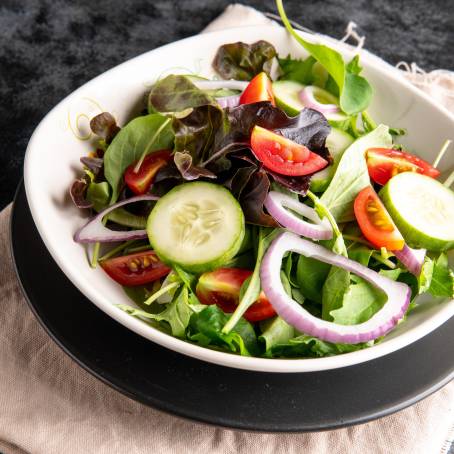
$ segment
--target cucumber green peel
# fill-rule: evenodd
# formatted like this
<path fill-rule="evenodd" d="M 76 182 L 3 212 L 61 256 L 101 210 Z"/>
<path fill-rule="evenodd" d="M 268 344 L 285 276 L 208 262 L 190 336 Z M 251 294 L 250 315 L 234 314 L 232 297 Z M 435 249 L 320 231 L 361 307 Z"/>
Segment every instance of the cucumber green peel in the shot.
<path fill-rule="evenodd" d="M 445 251 L 454 247 L 454 193 L 436 180 L 427 176 L 411 172 L 404 172 L 393 177 L 380 191 L 380 196 L 387 209 L 406 241 L 411 247 L 427 249 L 433 251 Z"/>

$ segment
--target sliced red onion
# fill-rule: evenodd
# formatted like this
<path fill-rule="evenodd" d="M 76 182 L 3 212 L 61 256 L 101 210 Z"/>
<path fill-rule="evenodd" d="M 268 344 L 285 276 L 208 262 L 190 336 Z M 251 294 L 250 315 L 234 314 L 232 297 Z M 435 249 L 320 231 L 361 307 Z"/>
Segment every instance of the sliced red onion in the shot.
<path fill-rule="evenodd" d="M 300 331 L 329 342 L 353 344 L 370 341 L 384 335 L 390 331 L 404 315 L 410 301 L 411 290 L 406 284 L 393 281 L 354 261 L 336 254 L 321 246 L 289 232 L 285 232 L 276 238 L 268 249 L 263 259 L 260 274 L 263 291 L 278 314 L 288 323 Z M 343 268 L 356 274 L 369 282 L 376 287 L 384 291 L 388 299 L 383 307 L 367 321 L 356 325 L 342 325 L 320 319 L 312 315 L 285 293 L 280 275 L 283 256 L 287 251 L 293 251 L 308 257 Z"/>
<path fill-rule="evenodd" d="M 400 261 L 408 270 L 410 272 L 416 276 L 420 275 L 424 261 L 426 253 L 426 249 L 413 249 L 405 244 L 404 249 L 400 250 L 393 251 L 394 254 Z"/>
<path fill-rule="evenodd" d="M 269 213 L 277 222 L 291 231 L 299 235 L 318 240 L 332 239 L 333 235 L 332 228 L 329 221 L 325 218 L 321 220 L 314 208 L 310 207 L 287 195 L 274 191 L 270 191 L 265 199 L 264 204 Z M 298 217 L 286 208 L 289 208 L 296 212 L 313 221 L 313 223 L 308 222 Z"/>
<path fill-rule="evenodd" d="M 238 90 L 243 91 L 247 86 L 249 82 L 248 81 L 230 80 L 202 80 L 194 79 L 190 81 L 200 89 L 205 90 L 210 90 L 225 89 Z"/>
<path fill-rule="evenodd" d="M 324 114 L 336 113 L 340 112 L 340 108 L 336 103 L 336 98 L 328 92 L 320 87 L 314 86 L 305 86 L 299 93 L 299 97 L 302 103 L 307 107 L 311 108 L 320 112 Z M 332 102 L 328 104 L 322 103 L 317 100 L 315 96 L 316 94 Z"/>
<path fill-rule="evenodd" d="M 229 96 L 216 98 L 216 100 L 221 107 L 224 108 L 229 108 L 236 107 L 239 105 L 240 97 L 242 95 L 233 95 Z"/>
<path fill-rule="evenodd" d="M 105 227 L 102 222 L 103 218 L 109 213 L 117 208 L 127 204 L 142 201 L 158 200 L 158 196 L 148 195 L 142 195 L 133 197 L 110 206 L 97 214 L 75 233 L 74 237 L 74 241 L 80 243 L 113 242 L 147 238 L 147 234 L 146 230 L 114 231 Z"/>

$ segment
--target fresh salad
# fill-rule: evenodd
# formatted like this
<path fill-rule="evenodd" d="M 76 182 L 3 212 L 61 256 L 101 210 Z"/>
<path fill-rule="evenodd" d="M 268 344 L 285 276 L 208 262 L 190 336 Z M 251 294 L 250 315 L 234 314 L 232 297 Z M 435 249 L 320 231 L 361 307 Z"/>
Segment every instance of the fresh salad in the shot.
<path fill-rule="evenodd" d="M 107 275 L 122 286 L 132 304 L 118 308 L 173 336 L 204 347 L 249 356 L 276 358 L 321 357 L 355 351 L 380 342 L 413 309 L 416 296 L 427 292 L 435 297 L 454 298 L 454 275 L 448 264 L 448 252 L 454 248 L 454 194 L 450 189 L 454 175 L 442 182 L 437 167 L 449 144 L 448 140 L 434 163 L 428 163 L 398 143 L 403 130 L 373 121 L 367 110 L 374 91 L 363 75 L 358 55 L 349 61 L 327 46 L 306 41 L 292 29 L 279 0 L 277 5 L 286 28 L 309 54 L 304 60 L 279 54 L 269 41 L 227 43 L 218 49 L 212 64 L 219 77 L 211 81 L 195 75 L 169 75 L 152 85 L 143 113 L 122 126 L 106 111 L 91 119 L 90 126 L 97 139 L 93 152 L 81 158 L 84 173 L 69 189 L 75 205 L 94 215 L 74 236 L 76 242 L 90 245 L 91 266 L 100 265 Z"/>

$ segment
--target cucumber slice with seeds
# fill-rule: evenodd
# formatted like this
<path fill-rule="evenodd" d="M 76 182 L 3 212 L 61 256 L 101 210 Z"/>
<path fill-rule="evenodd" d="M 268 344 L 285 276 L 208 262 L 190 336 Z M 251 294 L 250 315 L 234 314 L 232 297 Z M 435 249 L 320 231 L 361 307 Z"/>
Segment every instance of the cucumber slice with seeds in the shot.
<path fill-rule="evenodd" d="M 276 104 L 290 116 L 296 116 L 305 107 L 299 97 L 299 92 L 305 87 L 298 82 L 289 80 L 275 81 L 272 86 Z M 337 113 L 332 113 L 324 115 L 333 127 L 341 129 L 347 129 L 350 119 L 350 117 L 341 112 Z M 334 97 L 330 93 L 328 102 L 333 102 Z"/>
<path fill-rule="evenodd" d="M 176 264 L 189 271 L 199 273 L 219 267 L 236 255 L 242 243 L 245 232 L 245 224 L 244 215 L 238 202 L 226 188 L 218 185 L 206 182 L 193 182 L 180 185 L 174 188 L 159 200 L 149 216 L 147 224 L 147 232 L 151 245 L 161 260 L 170 265 Z"/>
<path fill-rule="evenodd" d="M 454 192 L 444 186 L 435 179 L 421 174 L 410 172 L 403 172 L 390 179 L 380 192 L 380 196 L 388 211 L 408 244 L 413 247 L 422 248 L 434 251 L 441 251 L 448 250 L 454 247 Z"/>

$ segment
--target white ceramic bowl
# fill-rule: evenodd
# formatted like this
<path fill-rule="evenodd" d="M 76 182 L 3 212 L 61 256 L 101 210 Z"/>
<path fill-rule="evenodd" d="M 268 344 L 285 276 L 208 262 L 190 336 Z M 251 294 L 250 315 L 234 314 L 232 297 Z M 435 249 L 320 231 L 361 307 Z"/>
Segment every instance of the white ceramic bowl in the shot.
<path fill-rule="evenodd" d="M 29 142 L 25 160 L 25 188 L 32 215 L 42 238 L 54 259 L 73 284 L 104 312 L 128 328 L 154 342 L 181 353 L 210 362 L 232 367 L 259 371 L 280 372 L 306 372 L 344 367 L 376 358 L 406 346 L 434 330 L 454 314 L 454 301 L 427 300 L 379 344 L 371 348 L 333 357 L 295 360 L 251 358 L 210 350 L 185 342 L 161 332 L 115 307 L 117 303 L 132 304 L 124 294 L 122 288 L 109 278 L 99 267 L 93 271 L 88 265 L 85 249 L 73 241 L 73 234 L 85 221 L 80 211 L 73 206 L 68 195 L 68 187 L 81 170 L 79 159 L 93 148 L 87 120 L 101 111 L 110 111 L 122 125 L 140 111 L 143 105 L 143 97 L 150 85 L 158 78 L 167 73 L 195 73 L 210 77 L 214 74 L 210 64 L 219 45 L 240 40 L 250 43 L 263 38 L 274 44 L 281 55 L 304 56 L 303 51 L 281 27 L 245 27 L 195 36 L 154 50 L 115 67 L 84 85 L 59 103 L 40 123 Z M 454 129 L 454 117 L 405 81 L 392 68 L 378 63 L 375 58 L 365 56 L 362 60 L 365 74 L 374 88 L 375 93 L 370 112 L 375 119 L 395 127 L 406 127 L 409 133 L 403 140 L 409 149 L 431 162 L 446 139 L 452 136 Z M 454 166 L 454 154 L 450 153 L 444 159 L 440 169 L 446 171 Z M 338 48 L 347 57 L 352 57 L 347 50 Z M 319 39 L 307 34 L 309 40 Z"/>

